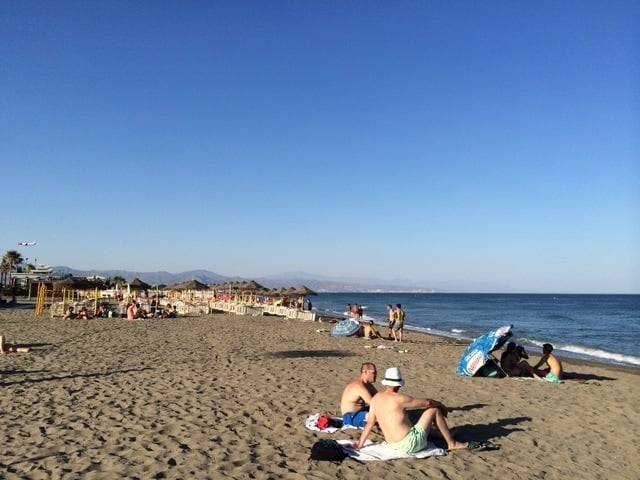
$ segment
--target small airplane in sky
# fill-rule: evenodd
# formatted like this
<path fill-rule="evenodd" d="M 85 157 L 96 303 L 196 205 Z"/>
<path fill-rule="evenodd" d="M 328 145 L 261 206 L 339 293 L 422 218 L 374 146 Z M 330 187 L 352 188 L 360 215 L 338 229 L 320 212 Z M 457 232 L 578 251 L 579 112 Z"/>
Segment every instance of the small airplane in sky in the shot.
<path fill-rule="evenodd" d="M 19 242 L 18 245 L 23 246 L 33 246 L 37 244 L 37 242 Z"/>

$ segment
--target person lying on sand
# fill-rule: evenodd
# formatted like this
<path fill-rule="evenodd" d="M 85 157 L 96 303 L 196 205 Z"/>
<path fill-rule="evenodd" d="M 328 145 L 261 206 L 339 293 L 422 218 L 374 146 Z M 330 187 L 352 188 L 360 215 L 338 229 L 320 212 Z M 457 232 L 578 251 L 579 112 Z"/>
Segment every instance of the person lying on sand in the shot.
<path fill-rule="evenodd" d="M 358 442 L 352 445 L 356 450 L 362 448 L 377 421 L 388 447 L 406 454 L 416 453 L 426 448 L 429 430 L 434 424 L 447 444 L 448 450 L 469 449 L 469 442 L 461 442 L 454 439 L 446 423 L 447 409 L 441 402 L 429 399 L 418 399 L 398 392 L 404 383 L 399 367 L 393 367 L 386 370 L 385 377 L 381 383 L 385 386 L 385 390 L 376 394 L 371 400 L 367 422 Z M 426 409 L 415 424 L 412 423 L 406 411 L 420 408 Z"/>
<path fill-rule="evenodd" d="M 17 352 L 21 353 L 25 353 L 30 351 L 30 349 L 25 347 L 17 347 L 13 344 L 5 343 L 5 339 L 3 335 L 0 335 L 0 354 Z"/>
<path fill-rule="evenodd" d="M 77 315 L 76 314 L 74 311 L 74 307 L 73 306 L 69 306 L 67 311 L 63 317 L 63 319 L 75 319 Z"/>
<path fill-rule="evenodd" d="M 543 356 L 537 364 L 533 368 L 537 375 L 552 383 L 562 383 L 563 369 L 562 364 L 556 356 L 552 354 L 553 346 L 546 342 L 543 346 Z M 546 365 L 548 368 L 540 369 L 541 365 Z"/>

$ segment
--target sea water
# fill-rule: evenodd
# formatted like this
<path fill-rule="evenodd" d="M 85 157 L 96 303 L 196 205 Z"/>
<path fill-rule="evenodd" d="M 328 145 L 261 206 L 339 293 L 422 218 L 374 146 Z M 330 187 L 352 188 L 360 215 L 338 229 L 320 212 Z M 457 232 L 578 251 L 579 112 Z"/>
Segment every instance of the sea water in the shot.
<path fill-rule="evenodd" d="M 400 303 L 406 313 L 405 325 L 408 330 L 415 330 L 467 340 L 471 340 L 500 326 L 513 325 L 514 340 L 533 353 L 540 354 L 542 343 L 552 343 L 558 355 L 612 364 L 640 367 L 640 295 L 564 295 L 542 294 L 455 294 L 433 293 L 323 293 L 311 298 L 315 309 L 346 315 L 346 304 L 359 304 L 364 307 L 364 320 L 373 320 L 379 327 L 387 324 L 386 305 Z"/>

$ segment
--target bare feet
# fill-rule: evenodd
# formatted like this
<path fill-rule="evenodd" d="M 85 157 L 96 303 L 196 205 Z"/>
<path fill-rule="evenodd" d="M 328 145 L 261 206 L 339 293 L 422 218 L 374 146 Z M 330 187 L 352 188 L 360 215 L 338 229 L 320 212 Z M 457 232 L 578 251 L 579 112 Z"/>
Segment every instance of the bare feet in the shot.
<path fill-rule="evenodd" d="M 452 443 L 448 444 L 448 450 L 468 449 L 469 444 L 470 443 L 466 442 L 453 441 Z"/>

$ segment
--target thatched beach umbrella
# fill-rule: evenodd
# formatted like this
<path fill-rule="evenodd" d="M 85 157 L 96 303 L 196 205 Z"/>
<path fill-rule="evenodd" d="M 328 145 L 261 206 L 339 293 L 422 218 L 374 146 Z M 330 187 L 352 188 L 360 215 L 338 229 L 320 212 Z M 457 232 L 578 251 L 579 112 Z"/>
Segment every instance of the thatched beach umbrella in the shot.
<path fill-rule="evenodd" d="M 311 290 L 308 286 L 302 285 L 296 289 L 296 293 L 299 295 L 304 296 L 314 295 L 318 295 L 315 291 Z"/>
<path fill-rule="evenodd" d="M 283 295 L 290 297 L 297 296 L 298 294 L 297 289 L 294 287 L 292 286 L 288 288 L 283 292 Z"/>
<path fill-rule="evenodd" d="M 62 308 L 64 311 L 66 302 L 70 302 L 78 299 L 77 292 L 80 291 L 85 292 L 84 294 L 85 298 L 88 298 L 88 292 L 92 290 L 94 291 L 94 312 L 97 308 L 98 296 L 98 290 L 88 279 L 75 277 L 70 276 L 59 281 L 53 282 L 53 287 L 54 291 L 62 292 Z"/>
<path fill-rule="evenodd" d="M 247 300 L 256 302 L 257 291 L 265 289 L 264 287 L 254 280 L 250 280 L 252 281 L 247 281 L 242 283 L 240 289 L 242 293 L 242 300 L 245 301 L 245 293 L 248 293 Z"/>
<path fill-rule="evenodd" d="M 53 283 L 55 290 L 60 290 L 64 289 L 71 290 L 88 290 L 94 288 L 92 284 L 86 278 L 82 278 L 74 277 L 70 276 L 63 279 L 64 280 L 57 281 Z"/>
<path fill-rule="evenodd" d="M 283 295 L 286 290 L 284 287 L 276 287 L 271 289 L 270 289 L 267 294 L 268 296 L 272 297 L 283 296 Z"/>
<path fill-rule="evenodd" d="M 203 291 L 211 289 L 209 286 L 195 279 L 176 284 L 170 288 L 176 290 L 190 290 Z"/>
<path fill-rule="evenodd" d="M 131 290 L 147 290 L 151 289 L 151 285 L 143 281 L 138 278 L 133 279 L 128 285 Z"/>
<path fill-rule="evenodd" d="M 263 290 L 265 287 L 260 284 L 254 280 L 250 280 L 252 281 L 247 282 L 245 286 L 248 290 L 254 291 L 259 290 Z"/>
<path fill-rule="evenodd" d="M 306 304 L 311 311 L 312 305 L 311 301 L 306 297 L 314 295 L 318 295 L 317 293 L 308 287 L 304 285 L 301 286 L 296 289 L 298 295 L 302 297 L 302 308 L 304 309 Z"/>

